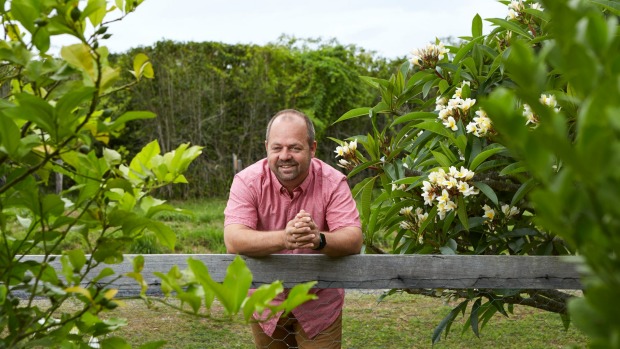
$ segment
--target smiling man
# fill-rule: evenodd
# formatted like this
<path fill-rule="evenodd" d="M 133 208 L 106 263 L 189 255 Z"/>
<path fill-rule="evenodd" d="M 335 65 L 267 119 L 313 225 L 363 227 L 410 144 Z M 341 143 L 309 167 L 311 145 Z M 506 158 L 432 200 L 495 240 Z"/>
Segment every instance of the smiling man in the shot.
<path fill-rule="evenodd" d="M 359 253 L 362 243 L 362 235 L 358 212 L 345 176 L 334 168 L 315 158 L 316 144 L 313 124 L 305 114 L 288 108 L 275 114 L 268 124 L 265 144 L 268 156 L 235 175 L 225 213 L 224 239 L 228 252 L 252 256 L 262 256 L 275 253 L 299 254 L 322 253 L 331 256 L 341 256 Z M 314 289 L 318 299 L 305 303 L 286 316 L 276 316 L 272 320 L 251 325 L 257 348 L 340 348 L 342 329 L 342 308 L 344 301 L 344 289 Z"/>

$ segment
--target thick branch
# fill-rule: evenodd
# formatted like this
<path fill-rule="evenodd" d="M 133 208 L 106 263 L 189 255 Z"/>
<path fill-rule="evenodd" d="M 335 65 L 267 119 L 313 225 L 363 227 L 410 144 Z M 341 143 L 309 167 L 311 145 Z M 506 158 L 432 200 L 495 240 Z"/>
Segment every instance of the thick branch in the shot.
<path fill-rule="evenodd" d="M 506 304 L 521 305 L 527 306 L 559 314 L 567 314 L 567 301 L 576 296 L 557 290 L 523 290 L 520 294 L 505 297 L 494 293 L 488 290 L 473 290 L 473 297 L 468 292 L 468 290 L 452 290 L 454 295 L 458 298 L 473 298 L 483 297 L 492 300 L 500 300 Z M 442 298 L 442 294 L 433 289 L 402 289 L 402 291 L 411 294 L 416 294 L 436 298 Z M 522 294 L 526 294 L 530 297 L 523 297 Z"/>

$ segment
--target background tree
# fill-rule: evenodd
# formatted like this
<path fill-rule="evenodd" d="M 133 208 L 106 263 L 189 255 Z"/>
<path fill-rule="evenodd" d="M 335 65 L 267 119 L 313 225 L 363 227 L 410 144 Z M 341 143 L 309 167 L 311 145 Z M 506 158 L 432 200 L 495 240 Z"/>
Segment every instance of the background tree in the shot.
<path fill-rule="evenodd" d="M 155 66 L 155 78 L 137 86 L 131 91 L 116 97 L 114 103 L 130 109 L 145 109 L 161 115 L 158 119 L 139 121 L 130 125 L 122 138 L 115 144 L 123 146 L 133 154 L 138 151 L 133 144 L 141 144 L 152 135 L 156 135 L 164 151 L 184 138 L 205 145 L 203 156 L 199 157 L 187 173 L 191 183 L 176 189 L 168 188 L 164 195 L 169 197 L 208 196 L 226 196 L 233 174 L 232 157 L 234 153 L 246 165 L 264 157 L 264 133 L 267 122 L 276 111 L 286 108 L 295 108 L 305 111 L 316 123 L 319 142 L 318 156 L 333 162 L 332 146 L 325 136 L 330 135 L 335 137 L 350 131 L 352 126 L 339 124 L 332 126 L 337 117 L 353 106 L 374 101 L 375 97 L 366 86 L 360 83 L 359 75 L 386 74 L 389 70 L 389 63 L 355 46 L 343 46 L 335 41 L 305 40 L 283 36 L 275 43 L 262 47 L 254 45 L 231 45 L 210 42 L 198 43 L 176 43 L 168 41 L 158 42 L 152 47 L 137 48 L 115 58 L 122 62 L 129 62 L 136 53 L 146 53 Z M 353 130 L 368 130 L 369 122 L 353 125 Z M 128 82 L 131 76 L 127 74 L 124 78 Z"/>
<path fill-rule="evenodd" d="M 356 108 L 344 114 L 338 121 L 370 116 L 374 126 L 371 133 L 348 137 L 337 149 L 341 164 L 354 176 L 364 170 L 373 169 L 353 190 L 359 199 L 368 252 L 385 253 L 379 242 L 392 241 L 389 252 L 402 253 L 562 255 L 583 254 L 595 274 L 587 280 L 586 298 L 570 303 L 577 324 L 594 336 L 596 345 L 618 347 L 618 322 L 612 318 L 616 309 L 602 306 L 618 295 L 616 257 L 618 250 L 615 235 L 617 207 L 609 197 L 615 193 L 617 172 L 612 151 L 616 147 L 618 134 L 613 116 L 617 114 L 618 6 L 610 2 L 550 2 L 544 7 L 534 1 L 512 1 L 507 4 L 507 18 L 487 19 L 496 29 L 483 36 L 481 17 L 477 16 L 472 20 L 472 33 L 458 46 L 446 46 L 439 41 L 414 51 L 412 70 L 407 62 L 389 80 L 370 78 L 363 79 L 380 92 L 381 101 L 372 107 Z M 507 315 L 515 304 L 528 305 L 560 313 L 567 326 L 569 321 L 566 304 L 571 295 L 556 291 L 507 290 L 501 291 L 477 290 L 404 290 L 410 292 L 460 299 L 459 303 L 438 326 L 433 336 L 433 343 L 449 330 L 455 318 L 471 306 L 466 326 L 476 333 L 496 313 Z"/>

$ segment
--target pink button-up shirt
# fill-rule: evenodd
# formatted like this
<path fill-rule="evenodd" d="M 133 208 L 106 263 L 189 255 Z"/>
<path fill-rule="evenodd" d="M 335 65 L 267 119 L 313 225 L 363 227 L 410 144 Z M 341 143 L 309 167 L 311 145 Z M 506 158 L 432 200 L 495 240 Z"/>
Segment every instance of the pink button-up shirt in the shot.
<path fill-rule="evenodd" d="M 359 215 L 345 176 L 335 169 L 318 159 L 313 157 L 307 178 L 295 189 L 291 197 L 269 168 L 267 159 L 261 160 L 238 173 L 233 180 L 225 213 L 225 225 L 234 224 L 241 224 L 258 231 L 283 230 L 288 222 L 302 209 L 309 212 L 320 231 L 329 233 L 344 227 L 361 227 Z M 305 303 L 293 310 L 293 315 L 297 318 L 308 337 L 313 337 L 331 325 L 340 314 L 344 301 L 344 289 L 312 289 L 319 298 Z M 271 336 L 275 329 L 279 316 L 260 324 L 265 332 Z M 282 254 L 321 253 L 310 249 L 283 250 Z M 283 300 L 283 295 L 276 300 Z"/>

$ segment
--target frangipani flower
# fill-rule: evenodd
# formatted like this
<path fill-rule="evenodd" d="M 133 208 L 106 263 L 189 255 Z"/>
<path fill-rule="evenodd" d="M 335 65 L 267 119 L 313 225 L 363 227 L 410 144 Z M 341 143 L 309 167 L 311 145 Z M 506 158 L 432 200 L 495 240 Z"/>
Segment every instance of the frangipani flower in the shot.
<path fill-rule="evenodd" d="M 478 117 L 474 117 L 472 122 L 470 122 L 466 127 L 467 133 L 471 133 L 478 137 L 484 137 L 488 135 L 492 130 L 492 123 L 490 119 L 485 112 L 481 108 L 475 113 Z"/>
<path fill-rule="evenodd" d="M 495 216 L 495 210 L 488 205 L 486 203 L 483 207 L 484 213 L 484 219 L 485 217 L 487 221 L 491 221 L 493 220 Z"/>
<path fill-rule="evenodd" d="M 428 181 L 422 181 L 422 193 L 421 195 L 424 200 L 424 204 L 430 206 L 436 205 L 438 214 L 440 219 L 444 219 L 447 214 L 457 208 L 457 201 L 456 197 L 460 195 L 466 197 L 479 194 L 479 190 L 466 182 L 473 178 L 475 173 L 462 166 L 460 170 L 453 166 L 451 166 L 447 174 L 443 169 L 439 169 L 428 174 Z"/>
<path fill-rule="evenodd" d="M 427 44 L 425 48 L 417 49 L 412 50 L 412 57 L 410 61 L 413 65 L 420 67 L 422 69 L 433 68 L 437 65 L 438 61 L 442 60 L 448 51 L 445 47 L 443 43 L 439 42 L 438 44 Z"/>

